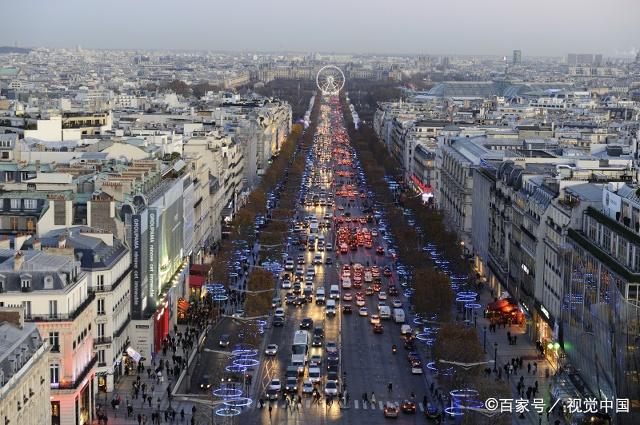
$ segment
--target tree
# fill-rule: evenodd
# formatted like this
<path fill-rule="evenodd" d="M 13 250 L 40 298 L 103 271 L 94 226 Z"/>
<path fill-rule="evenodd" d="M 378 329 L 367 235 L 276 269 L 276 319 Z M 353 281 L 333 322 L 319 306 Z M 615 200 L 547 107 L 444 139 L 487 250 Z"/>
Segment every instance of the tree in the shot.
<path fill-rule="evenodd" d="M 170 90 L 179 95 L 189 95 L 191 90 L 188 84 L 181 80 L 176 79 L 167 84 L 166 88 Z"/>
<path fill-rule="evenodd" d="M 192 86 L 192 91 L 194 96 L 198 99 L 202 98 L 209 91 L 213 92 L 217 92 L 223 89 L 221 86 L 215 85 L 208 82 L 202 82 Z"/>
<path fill-rule="evenodd" d="M 449 377 L 444 377 L 439 381 L 441 385 L 448 389 L 459 388 L 465 388 L 478 377 L 487 365 L 482 363 L 485 359 L 484 351 L 477 334 L 476 329 L 456 324 L 445 324 L 438 331 L 433 349 L 433 357 L 440 367 L 450 367 L 451 363 L 441 363 L 440 361 L 463 363 L 469 364 L 476 363 L 481 363 L 473 367 L 453 365 L 455 373 Z"/>
<path fill-rule="evenodd" d="M 413 301 L 417 312 L 423 313 L 430 317 L 435 316 L 437 321 L 442 322 L 448 322 L 451 318 L 453 304 L 455 300 L 455 296 L 448 277 L 442 273 L 436 271 L 430 267 L 425 267 L 414 270 L 413 276 L 415 292 L 413 296 Z"/>

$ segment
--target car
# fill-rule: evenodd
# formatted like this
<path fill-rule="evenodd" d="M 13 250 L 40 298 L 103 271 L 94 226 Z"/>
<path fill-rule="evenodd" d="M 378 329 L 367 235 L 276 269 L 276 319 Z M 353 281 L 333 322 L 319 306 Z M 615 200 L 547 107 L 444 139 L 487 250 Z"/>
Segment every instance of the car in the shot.
<path fill-rule="evenodd" d="M 364 307 L 366 305 L 366 301 L 364 299 L 360 298 L 359 297 L 356 301 L 356 305 L 360 307 Z"/>
<path fill-rule="evenodd" d="M 325 395 L 332 396 L 337 396 L 338 392 L 338 388 L 337 383 L 336 381 L 327 381 L 324 389 Z"/>
<path fill-rule="evenodd" d="M 299 327 L 301 330 L 304 329 L 311 329 L 313 326 L 313 320 L 310 318 L 304 318 L 301 322 Z"/>
<path fill-rule="evenodd" d="M 343 304 L 342 309 L 343 314 L 351 314 L 352 312 L 352 306 L 349 304 Z"/>
<path fill-rule="evenodd" d="M 383 271 L 383 275 L 386 277 L 390 277 L 392 274 L 392 273 L 391 269 L 387 266 L 388 267 L 385 267 Z"/>
<path fill-rule="evenodd" d="M 396 286 L 394 285 L 389 285 L 388 290 L 389 295 L 393 296 L 397 296 L 398 294 L 398 290 Z"/>
<path fill-rule="evenodd" d="M 305 395 L 310 395 L 312 394 L 314 390 L 314 386 L 313 382 L 309 379 L 306 379 L 303 381 L 302 392 Z"/>
<path fill-rule="evenodd" d="M 370 317 L 370 323 L 373 324 L 371 325 L 380 324 L 380 316 L 376 314 L 372 314 Z"/>
<path fill-rule="evenodd" d="M 387 402 L 384 408 L 383 413 L 385 418 L 397 418 L 398 416 L 398 409 L 395 404 L 391 403 L 392 402 Z"/>
<path fill-rule="evenodd" d="M 286 279 L 288 280 L 283 280 L 281 286 L 282 289 L 290 289 L 292 288 L 292 284 L 290 280 Z"/>
<path fill-rule="evenodd" d="M 380 291 L 378 294 L 378 299 L 381 300 L 385 300 L 387 299 L 387 295 L 385 291 Z"/>
<path fill-rule="evenodd" d="M 239 318 L 244 317 L 245 313 L 243 309 L 237 309 L 232 315 L 232 317 L 237 318 Z"/>
<path fill-rule="evenodd" d="M 285 391 L 288 392 L 297 392 L 298 388 L 298 381 L 297 377 L 287 377 L 285 383 Z"/>
<path fill-rule="evenodd" d="M 312 342 L 312 346 L 315 347 L 322 347 L 323 343 L 323 338 L 319 336 L 315 335 L 317 336 L 313 336 Z"/>
<path fill-rule="evenodd" d="M 268 388 L 266 391 L 266 398 L 271 401 L 280 399 L 279 398 L 279 390 Z"/>
<path fill-rule="evenodd" d="M 412 333 L 412 329 L 410 325 L 406 324 L 402 324 L 401 327 L 400 332 L 402 336 L 411 335 Z"/>
<path fill-rule="evenodd" d="M 300 307 L 308 302 L 307 298 L 303 296 L 299 296 L 298 298 L 297 296 L 293 303 L 294 306 Z"/>
<path fill-rule="evenodd" d="M 415 414 L 416 412 L 416 403 L 412 401 L 406 399 L 401 403 L 400 407 L 402 411 L 402 412 L 406 413 Z"/>
<path fill-rule="evenodd" d="M 384 330 L 383 325 L 379 323 L 373 325 L 373 332 L 375 333 L 382 334 Z"/>
<path fill-rule="evenodd" d="M 282 308 L 277 308 L 274 313 L 274 317 L 280 317 L 284 318 L 285 314 L 284 309 Z"/>
<path fill-rule="evenodd" d="M 276 344 L 268 344 L 266 348 L 265 349 L 265 355 L 271 356 L 275 356 L 277 354 L 278 350 L 278 345 Z"/>
<path fill-rule="evenodd" d="M 315 365 L 320 366 L 322 363 L 322 355 L 318 354 L 315 354 L 311 356 L 309 360 L 309 366 L 311 366 Z"/>
<path fill-rule="evenodd" d="M 285 263 L 285 270 L 289 271 L 293 271 L 294 267 L 294 261 L 291 259 L 287 259 Z"/>
<path fill-rule="evenodd" d="M 219 342 L 219 346 L 222 347 L 228 347 L 230 343 L 230 335 L 228 334 L 222 334 L 220 337 Z"/>
<path fill-rule="evenodd" d="M 384 248 L 381 246 L 377 246 L 376 250 L 376 254 L 379 255 L 384 255 Z"/>
<path fill-rule="evenodd" d="M 308 373 L 308 377 L 311 381 L 313 383 L 318 383 L 320 382 L 322 377 L 320 368 L 317 366 L 313 366 L 315 367 L 309 367 Z"/>
<path fill-rule="evenodd" d="M 283 327 L 285 322 L 284 317 L 274 317 L 273 322 L 273 327 Z"/>
<path fill-rule="evenodd" d="M 422 364 L 420 360 L 416 359 L 415 359 L 411 361 L 411 373 L 414 374 L 422 374 L 423 372 Z"/>
<path fill-rule="evenodd" d="M 428 403 L 424 410 L 424 414 L 428 419 L 437 420 L 441 417 L 441 415 L 438 409 L 434 404 Z"/>
<path fill-rule="evenodd" d="M 392 307 L 395 308 L 402 308 L 402 302 L 400 300 L 396 299 L 395 298 L 392 302 Z"/>
<path fill-rule="evenodd" d="M 366 307 L 361 307 L 359 310 L 359 315 L 362 316 L 368 316 L 368 308 Z"/>
<path fill-rule="evenodd" d="M 279 378 L 273 378 L 269 383 L 268 387 L 269 389 L 273 389 L 277 391 L 279 391 L 282 389 L 281 382 Z"/>
<path fill-rule="evenodd" d="M 206 390 L 210 389 L 212 385 L 211 382 L 210 376 L 205 374 L 200 377 L 199 381 L 199 385 L 200 390 Z"/>
<path fill-rule="evenodd" d="M 343 301 L 352 301 L 352 294 L 349 292 L 345 292 L 343 295 Z"/>

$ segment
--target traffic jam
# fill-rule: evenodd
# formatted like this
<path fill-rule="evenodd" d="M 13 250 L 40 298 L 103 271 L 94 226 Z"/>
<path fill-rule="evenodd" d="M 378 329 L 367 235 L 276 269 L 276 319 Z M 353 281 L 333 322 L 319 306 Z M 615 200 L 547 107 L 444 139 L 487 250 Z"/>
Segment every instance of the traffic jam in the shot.
<path fill-rule="evenodd" d="M 385 220 L 382 206 L 374 202 L 373 192 L 367 188 L 366 179 L 345 129 L 339 98 L 333 97 L 321 104 L 320 118 L 312 147 L 309 152 L 299 195 L 299 206 L 289 236 L 283 272 L 278 283 L 283 293 L 274 302 L 273 327 L 283 327 L 286 316 L 295 315 L 286 308 L 302 308 L 305 316 L 292 336 L 291 361 L 282 380 L 275 376 L 266 388 L 266 400 L 277 400 L 278 394 L 286 393 L 311 397 L 314 403 L 325 397 L 327 405 L 335 399 L 340 406 L 348 406 L 351 395 L 347 389 L 346 375 L 341 357 L 345 342 L 335 337 L 325 340 L 325 320 L 343 320 L 339 326 L 345 327 L 345 320 L 364 320 L 373 335 L 396 332 L 398 344 L 387 346 L 378 338 L 381 352 L 387 350 L 390 356 L 406 355 L 406 374 L 423 375 L 423 364 L 417 351 L 413 328 L 407 322 L 406 301 L 412 294 L 405 269 L 397 258 L 393 237 Z M 380 403 L 384 417 L 395 418 L 401 414 L 415 414 L 418 406 L 416 395 L 412 392 L 405 400 Z M 269 343 L 267 355 L 275 355 L 279 345 Z M 428 416 L 433 413 L 429 405 L 420 408 Z M 402 345 L 402 354 L 397 348 Z"/>

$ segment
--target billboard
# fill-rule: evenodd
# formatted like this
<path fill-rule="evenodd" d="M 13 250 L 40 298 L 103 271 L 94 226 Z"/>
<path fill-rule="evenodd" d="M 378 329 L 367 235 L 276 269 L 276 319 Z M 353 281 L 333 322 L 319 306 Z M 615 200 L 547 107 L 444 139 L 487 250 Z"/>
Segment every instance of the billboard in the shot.
<path fill-rule="evenodd" d="M 131 284 L 132 304 L 131 308 L 133 318 L 142 318 L 142 240 L 142 222 L 140 214 L 133 214 L 131 220 L 131 227 L 132 235 L 131 239 L 132 251 L 132 277 Z"/>
<path fill-rule="evenodd" d="M 147 269 L 149 282 L 148 289 L 149 300 L 155 300 L 159 288 L 156 283 L 158 279 L 158 237 L 157 233 L 158 221 L 158 211 L 153 209 L 149 209 L 148 216 L 148 250 L 147 255 L 148 265 Z"/>

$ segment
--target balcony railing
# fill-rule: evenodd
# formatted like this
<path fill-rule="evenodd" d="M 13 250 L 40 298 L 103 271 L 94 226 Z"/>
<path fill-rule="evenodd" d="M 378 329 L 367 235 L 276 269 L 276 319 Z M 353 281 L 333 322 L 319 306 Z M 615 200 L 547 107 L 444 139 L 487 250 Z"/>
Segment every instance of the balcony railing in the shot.
<path fill-rule="evenodd" d="M 95 285 L 92 289 L 96 292 L 109 292 L 115 290 L 129 275 L 132 269 L 132 266 L 129 266 L 126 271 L 122 273 L 118 279 L 114 281 L 111 285 Z"/>
<path fill-rule="evenodd" d="M 70 314 L 56 314 L 34 315 L 32 314 L 27 317 L 30 320 L 37 322 L 45 322 L 68 321 L 73 321 L 92 303 L 95 298 L 95 294 L 93 291 L 89 291 L 87 297 L 84 302 L 80 305 Z"/>
<path fill-rule="evenodd" d="M 97 362 L 97 355 L 94 355 L 92 359 L 76 378 L 73 382 L 62 382 L 58 384 L 51 384 L 51 388 L 54 390 L 74 390 L 78 388 L 78 387 L 83 381 L 95 366 Z"/>
<path fill-rule="evenodd" d="M 110 337 L 100 337 L 94 339 L 94 345 L 104 345 L 111 344 L 112 342 L 112 338 Z"/>

